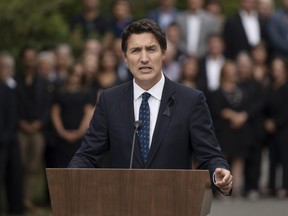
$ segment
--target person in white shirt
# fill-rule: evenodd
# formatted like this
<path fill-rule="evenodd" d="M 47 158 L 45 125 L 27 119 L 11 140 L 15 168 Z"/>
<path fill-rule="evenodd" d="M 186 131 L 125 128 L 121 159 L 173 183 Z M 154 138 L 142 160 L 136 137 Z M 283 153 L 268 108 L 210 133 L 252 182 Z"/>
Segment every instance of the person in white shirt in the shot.
<path fill-rule="evenodd" d="M 187 52 L 191 57 L 191 55 L 201 57 L 206 53 L 207 49 L 206 43 L 209 35 L 220 31 L 220 26 L 215 19 L 211 14 L 202 9 L 203 5 L 203 0 L 187 0 L 187 10 L 179 13 L 176 19 L 176 23 L 179 25 L 181 32 L 181 45 Z"/>
<path fill-rule="evenodd" d="M 207 54 L 200 60 L 200 86 L 203 88 L 204 92 L 209 92 L 214 91 L 218 89 L 220 84 L 220 75 L 223 65 L 225 61 L 224 53 L 224 43 L 221 35 L 219 34 L 212 34 L 214 35 L 210 35 L 207 42 L 208 50 Z"/>
<path fill-rule="evenodd" d="M 243 51 L 249 52 L 253 46 L 258 45 L 263 38 L 263 28 L 256 10 L 256 0 L 240 0 L 240 10 L 235 14 L 228 18 L 224 26 L 223 35 L 225 43 L 225 54 L 227 58 L 231 59 L 235 59 L 238 54 Z"/>

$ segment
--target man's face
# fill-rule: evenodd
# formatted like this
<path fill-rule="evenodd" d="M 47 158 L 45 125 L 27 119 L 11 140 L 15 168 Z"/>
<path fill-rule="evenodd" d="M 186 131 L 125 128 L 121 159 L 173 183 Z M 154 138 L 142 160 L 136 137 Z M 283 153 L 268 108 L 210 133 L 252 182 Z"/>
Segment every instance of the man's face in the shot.
<path fill-rule="evenodd" d="M 0 81 L 4 81 L 11 76 L 13 71 L 12 71 L 13 69 L 11 68 L 13 68 L 11 64 L 10 64 L 8 59 L 4 57 L 0 57 Z"/>
<path fill-rule="evenodd" d="M 221 39 L 216 37 L 213 37 L 209 39 L 208 44 L 209 53 L 213 55 L 218 55 L 222 53 L 224 49 L 224 47 L 223 43 Z"/>
<path fill-rule="evenodd" d="M 28 49 L 25 53 L 22 60 L 23 66 L 27 68 L 32 68 L 36 66 L 36 56 L 37 54 L 35 50 L 33 49 Z"/>
<path fill-rule="evenodd" d="M 161 0 L 161 5 L 165 7 L 173 7 L 174 3 L 174 0 Z"/>
<path fill-rule="evenodd" d="M 203 4 L 203 0 L 187 0 L 188 8 L 191 10 L 197 10 L 201 9 Z"/>
<path fill-rule="evenodd" d="M 148 90 L 160 81 L 161 77 L 162 63 L 165 58 L 165 51 L 162 52 L 160 45 L 152 33 L 143 33 L 139 34 L 132 34 L 127 41 L 127 51 L 125 54 L 125 60 L 129 68 L 135 79 L 135 81 L 139 86 L 145 90 Z"/>
<path fill-rule="evenodd" d="M 92 9 L 90 10 L 97 8 L 99 4 L 100 0 L 83 0 L 83 5 L 85 9 Z"/>
<path fill-rule="evenodd" d="M 240 3 L 242 9 L 249 11 L 254 10 L 256 5 L 256 0 L 241 0 Z"/>

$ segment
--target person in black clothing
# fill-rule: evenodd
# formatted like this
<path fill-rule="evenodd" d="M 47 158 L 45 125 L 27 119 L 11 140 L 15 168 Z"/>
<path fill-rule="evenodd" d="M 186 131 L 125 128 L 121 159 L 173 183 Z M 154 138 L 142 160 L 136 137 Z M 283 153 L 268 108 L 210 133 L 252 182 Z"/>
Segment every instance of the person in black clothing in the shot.
<path fill-rule="evenodd" d="M 109 44 L 111 37 L 108 20 L 101 13 L 99 6 L 101 2 L 101 0 L 82 0 L 83 6 L 83 12 L 72 18 L 70 22 L 70 29 L 72 37 L 75 36 L 75 37 L 80 36 L 78 39 L 84 38 L 83 39 L 91 38 L 92 37 L 100 39 L 105 44 Z"/>
<path fill-rule="evenodd" d="M 226 58 L 234 60 L 240 52 L 244 51 L 249 52 L 253 46 L 257 45 L 264 37 L 264 33 L 263 26 L 257 13 L 256 8 L 256 0 L 240 0 L 240 8 L 238 12 L 230 17 L 228 17 L 224 25 L 223 34 L 225 45 L 225 54 Z"/>
<path fill-rule="evenodd" d="M 133 77 L 129 70 L 128 66 L 125 61 L 122 51 L 121 47 L 121 43 L 122 39 L 120 38 L 115 38 L 113 41 L 112 47 L 113 51 L 115 54 L 117 58 L 117 75 L 119 83 L 120 84 L 124 83 L 133 79 Z"/>
<path fill-rule="evenodd" d="M 118 77 L 117 71 L 118 63 L 118 59 L 113 49 L 108 48 L 101 51 L 99 58 L 99 70 L 93 84 L 91 89 L 92 91 L 92 96 L 95 103 L 95 106 L 102 91 L 120 84 L 121 83 Z"/>
<path fill-rule="evenodd" d="M 127 0 L 113 0 L 111 6 L 112 18 L 109 23 L 111 31 L 112 31 L 114 37 L 116 38 L 120 38 L 122 33 L 127 26 L 133 22 L 133 16 L 131 12 L 131 5 L 129 1 Z"/>
<path fill-rule="evenodd" d="M 74 68 L 72 68 L 69 72 L 67 80 L 64 85 L 58 91 L 56 95 L 55 100 L 52 106 L 51 114 L 53 125 L 55 129 L 57 139 L 52 153 L 54 160 L 54 167 L 63 168 L 67 167 L 68 164 L 72 157 L 80 146 L 81 142 L 81 139 L 84 135 L 89 123 L 92 116 L 93 108 L 93 104 L 91 100 L 91 95 L 89 90 L 84 88 L 83 83 L 83 72 Z"/>
<path fill-rule="evenodd" d="M 0 188 L 2 183 L 4 183 L 3 187 L 5 187 L 0 191 L 5 191 L 7 195 L 8 213 L 13 214 L 19 215 L 24 213 L 23 202 L 22 172 L 20 152 L 19 145 L 16 138 L 17 120 L 17 109 L 15 89 L 17 84 L 13 77 L 14 69 L 14 60 L 9 53 L 1 53 L 0 56 L 0 121 L 0 180 Z"/>
<path fill-rule="evenodd" d="M 265 136 L 265 133 L 263 125 L 264 118 L 263 114 L 265 94 L 265 89 L 260 82 L 256 81 L 253 75 L 253 65 L 252 60 L 247 52 L 243 52 L 238 55 L 237 60 L 237 65 L 239 77 L 239 85 L 247 94 L 247 99 L 249 103 L 247 107 L 247 123 L 251 125 L 251 128 L 253 132 L 250 137 L 251 143 L 249 149 L 249 153 L 246 158 L 245 163 L 245 191 L 248 198 L 252 199 L 256 199 L 260 197 L 259 189 L 260 169 L 261 165 L 261 161 L 262 149 Z"/>
<path fill-rule="evenodd" d="M 247 122 L 247 107 L 251 101 L 248 101 L 247 93 L 237 84 L 237 72 L 235 64 L 230 61 L 225 62 L 220 75 L 220 87 L 215 91 L 211 92 L 210 103 L 211 112 L 214 122 L 216 134 L 224 154 L 231 164 L 231 170 L 234 176 L 233 189 L 233 196 L 237 197 L 242 195 L 242 188 L 241 179 L 243 178 L 245 157 L 247 156 L 250 143 L 250 139 L 252 131 L 250 126 Z"/>
<path fill-rule="evenodd" d="M 19 123 L 18 140 L 20 145 L 22 161 L 24 170 L 24 203 L 26 210 L 33 211 L 37 210 L 37 208 L 32 201 L 34 195 L 35 181 L 41 169 L 41 165 L 43 164 L 43 155 L 45 147 L 45 141 L 43 131 L 49 115 L 49 106 L 48 83 L 36 73 L 36 49 L 32 47 L 24 47 L 20 53 L 21 69 L 20 67 L 21 72 L 17 80 L 17 102 L 19 106 Z"/>
<path fill-rule="evenodd" d="M 270 172 L 269 187 L 271 194 L 275 189 L 276 168 L 279 162 L 283 168 L 283 175 L 282 184 L 280 188 L 276 194 L 279 198 L 287 197 L 288 193 L 288 159 L 287 155 L 288 151 L 288 109 L 288 70 L 287 63 L 281 58 L 277 57 L 272 61 L 271 66 L 272 64 L 271 70 L 272 82 L 269 88 L 267 96 L 266 109 L 266 115 L 265 128 L 267 132 L 270 136 L 270 142 L 268 143 L 270 156 Z"/>
<path fill-rule="evenodd" d="M 8 173 L 13 170 L 9 170 L 9 165 L 11 166 L 12 159 L 10 157 L 11 150 L 16 146 L 14 138 L 15 136 L 15 130 L 17 118 L 16 111 L 15 98 L 11 89 L 10 89 L 4 84 L 0 81 L 0 131 L 1 131 L 0 136 L 0 188 L 4 186 L 4 182 L 7 190 L 11 188 L 12 184 L 15 183 L 16 178 L 22 179 L 21 172 L 20 170 L 14 178 L 8 179 L 6 178 Z M 17 193 L 18 199 L 13 199 L 15 197 L 12 192 L 8 193 L 9 213 L 16 213 L 20 214 L 23 213 L 22 201 L 21 196 L 22 198 L 21 183 L 19 184 L 12 185 L 20 190 Z M 19 157 L 19 155 L 13 155 L 18 157 L 18 158 L 13 158 L 17 161 Z M 2 210 L 3 206 L 0 206 L 0 214 Z M 0 204 L 4 203 L 0 198 Z M 13 177 L 13 174 L 8 176 Z M 13 200 L 14 203 L 10 202 Z M 4 187 L 3 190 L 0 191 L 4 191 Z"/>
<path fill-rule="evenodd" d="M 182 64 L 180 81 L 179 82 L 184 85 L 189 87 L 194 88 L 200 89 L 202 90 L 200 85 L 199 84 L 199 69 L 198 60 L 196 57 L 192 56 L 184 60 L 183 64 Z"/>
<path fill-rule="evenodd" d="M 254 79 L 258 81 L 263 87 L 267 87 L 268 86 L 270 82 L 270 78 L 268 72 L 268 55 L 266 43 L 262 42 L 261 43 L 253 47 L 251 51 L 251 58 L 253 62 L 253 75 Z"/>
<path fill-rule="evenodd" d="M 204 56 L 204 57 L 199 60 L 199 80 L 204 92 L 206 97 L 209 96 L 209 92 L 216 90 L 219 87 L 220 83 L 220 73 L 223 65 L 225 61 L 224 54 L 224 44 L 222 36 L 219 34 L 213 34 L 209 36 L 207 41 L 208 51 Z"/>

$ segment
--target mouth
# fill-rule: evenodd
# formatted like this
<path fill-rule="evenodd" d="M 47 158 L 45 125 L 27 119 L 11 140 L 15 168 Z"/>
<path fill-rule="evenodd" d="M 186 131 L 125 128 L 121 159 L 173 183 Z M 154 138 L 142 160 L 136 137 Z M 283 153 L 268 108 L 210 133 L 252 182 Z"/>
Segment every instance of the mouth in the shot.
<path fill-rule="evenodd" d="M 138 70 L 143 73 L 146 73 L 151 71 L 152 69 L 152 67 L 150 66 L 141 66 L 137 68 L 139 69 Z"/>

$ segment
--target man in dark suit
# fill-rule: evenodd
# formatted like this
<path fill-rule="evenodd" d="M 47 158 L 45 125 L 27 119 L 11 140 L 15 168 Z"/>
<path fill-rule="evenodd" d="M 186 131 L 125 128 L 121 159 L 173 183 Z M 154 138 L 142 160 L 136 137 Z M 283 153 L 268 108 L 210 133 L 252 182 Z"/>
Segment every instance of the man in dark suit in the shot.
<path fill-rule="evenodd" d="M 223 52 L 224 52 L 224 44 L 222 36 L 219 34 L 211 34 L 208 38 L 207 43 L 208 47 L 208 51 L 202 59 L 200 59 L 199 64 L 199 73 L 200 71 L 199 78 L 200 88 L 205 94 L 206 92 L 206 99 L 208 94 L 209 93 L 218 89 L 220 85 L 220 78 L 221 70 L 224 64 L 225 60 Z"/>
<path fill-rule="evenodd" d="M 224 194 L 229 194 L 232 187 L 232 179 L 227 162 L 223 157 L 213 129 L 209 111 L 202 93 L 171 81 L 162 74 L 162 65 L 167 47 L 165 35 L 157 24 L 152 21 L 145 19 L 133 23 L 127 27 L 122 36 L 122 48 L 126 61 L 133 76 L 134 80 L 120 86 L 104 91 L 101 95 L 92 120 L 81 147 L 70 162 L 69 167 L 99 167 L 106 151 L 110 153 L 110 167 L 125 168 L 129 167 L 133 133 L 133 125 L 136 119 L 142 122 L 138 132 L 135 148 L 135 155 L 133 162 L 133 168 L 172 169 L 190 169 L 192 165 L 192 153 L 199 164 L 199 169 L 208 169 L 214 182 Z"/>
<path fill-rule="evenodd" d="M 21 161 L 19 144 L 16 138 L 18 118 L 17 113 L 16 88 L 17 84 L 13 77 L 14 71 L 14 60 L 10 54 L 3 51 L 0 55 L 0 132 L 0 192 L 1 190 L 1 185 L 6 196 L 2 197 L 2 198 L 7 197 L 7 204 L 8 208 L 7 213 L 14 215 L 22 215 L 24 212 L 23 202 L 22 171 L 22 165 Z M 4 202 L 1 202 L 1 197 L 0 198 L 0 210 Z"/>
<path fill-rule="evenodd" d="M 240 52 L 244 51 L 249 52 L 252 47 L 260 43 L 260 41 L 264 39 L 263 23 L 260 22 L 260 19 L 256 11 L 256 0 L 240 0 L 240 9 L 238 13 L 228 18 L 224 26 L 223 36 L 225 43 L 225 56 L 229 59 L 235 59 Z"/>
<path fill-rule="evenodd" d="M 17 214 L 22 215 L 23 211 L 22 188 L 22 171 L 19 164 L 21 164 L 20 159 L 19 146 L 15 139 L 17 120 L 17 112 L 15 96 L 13 90 L 8 87 L 3 81 L 1 72 L 6 69 L 1 68 L 0 71 L 0 137 L 0 191 L 7 192 L 7 203 L 9 208 L 8 211 L 11 214 Z M 0 196 L 0 214 L 4 208 L 3 203 L 5 203 L 2 199 L 6 196 Z M 0 61 L 0 68 L 5 65 Z"/>

